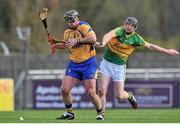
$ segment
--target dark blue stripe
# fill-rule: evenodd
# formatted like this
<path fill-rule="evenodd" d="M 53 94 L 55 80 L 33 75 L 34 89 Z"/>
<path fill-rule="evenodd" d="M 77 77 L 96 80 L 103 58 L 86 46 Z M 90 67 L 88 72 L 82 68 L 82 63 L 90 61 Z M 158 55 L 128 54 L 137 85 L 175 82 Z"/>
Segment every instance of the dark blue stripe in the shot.
<path fill-rule="evenodd" d="M 89 28 L 88 32 L 93 31 L 93 29 L 91 28 Z"/>
<path fill-rule="evenodd" d="M 83 25 L 84 24 L 89 26 L 90 25 L 86 22 L 82 21 L 80 21 L 79 25 Z"/>
<path fill-rule="evenodd" d="M 83 25 L 84 24 L 88 26 L 90 26 L 87 22 L 81 21 L 80 21 L 79 25 Z M 94 30 L 90 27 L 88 31 L 89 32 Z"/>

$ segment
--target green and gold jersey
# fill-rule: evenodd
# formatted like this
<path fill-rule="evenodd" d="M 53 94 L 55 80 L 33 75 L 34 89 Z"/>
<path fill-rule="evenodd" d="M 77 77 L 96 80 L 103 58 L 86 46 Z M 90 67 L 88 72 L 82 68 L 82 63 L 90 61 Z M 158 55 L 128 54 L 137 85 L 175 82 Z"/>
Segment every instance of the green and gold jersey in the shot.
<path fill-rule="evenodd" d="M 121 65 L 126 63 L 128 59 L 128 56 L 133 52 L 136 47 L 140 46 L 144 46 L 147 42 L 140 36 L 135 32 L 134 32 L 129 36 L 126 35 L 124 29 L 124 27 L 122 26 L 120 27 L 119 27 L 115 29 L 114 30 L 116 34 L 116 37 L 111 39 L 108 43 L 108 46 L 105 52 L 104 59 L 106 59 L 106 60 L 115 64 Z"/>

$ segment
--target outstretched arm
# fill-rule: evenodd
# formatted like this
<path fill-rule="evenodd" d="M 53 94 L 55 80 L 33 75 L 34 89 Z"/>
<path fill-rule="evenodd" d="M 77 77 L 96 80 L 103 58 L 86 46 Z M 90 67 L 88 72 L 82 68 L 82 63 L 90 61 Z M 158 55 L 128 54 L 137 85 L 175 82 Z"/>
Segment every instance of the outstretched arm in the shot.
<path fill-rule="evenodd" d="M 65 49 L 66 47 L 65 48 L 65 43 L 58 43 L 54 44 L 54 47 L 57 49 Z"/>
<path fill-rule="evenodd" d="M 149 48 L 149 49 L 161 52 L 174 56 L 179 55 L 179 51 L 178 51 L 174 49 L 166 49 L 154 44 L 148 43 L 146 41 L 145 46 L 145 47 Z"/>
<path fill-rule="evenodd" d="M 53 47 L 57 49 L 65 49 L 66 48 L 65 45 L 65 41 L 52 38 L 53 43 Z"/>
<path fill-rule="evenodd" d="M 95 46 L 98 47 L 104 47 L 112 38 L 116 37 L 116 34 L 114 30 L 111 31 L 104 35 L 102 43 L 98 42 L 95 43 Z"/>

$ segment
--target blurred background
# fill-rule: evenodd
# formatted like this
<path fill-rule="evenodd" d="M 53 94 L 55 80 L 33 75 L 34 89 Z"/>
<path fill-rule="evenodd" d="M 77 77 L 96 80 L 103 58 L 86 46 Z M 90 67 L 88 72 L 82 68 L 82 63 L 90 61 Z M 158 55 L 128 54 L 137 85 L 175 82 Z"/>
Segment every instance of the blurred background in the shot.
<path fill-rule="evenodd" d="M 50 32 L 53 37 L 58 39 L 62 39 L 63 33 L 65 26 L 63 19 L 64 12 L 71 9 L 74 9 L 78 11 L 80 15 L 80 19 L 89 23 L 97 34 L 98 41 L 102 41 L 103 35 L 109 31 L 119 26 L 123 25 L 125 19 L 129 16 L 133 16 L 137 18 L 139 22 L 139 27 L 136 31 L 147 41 L 159 45 L 166 48 L 174 48 L 180 51 L 180 22 L 180 1 L 178 0 L 120 0 L 69 0 L 0 0 L 0 110 L 29 109 L 45 109 L 64 108 L 59 88 L 62 77 L 68 61 L 68 51 L 57 50 L 55 54 L 52 55 L 44 28 L 38 16 L 38 12 L 41 8 L 46 7 L 49 9 L 48 19 L 47 19 Z M 127 72 L 126 89 L 134 91 L 136 95 L 141 107 L 152 107 L 159 108 L 164 107 L 171 108 L 180 106 L 180 56 L 172 57 L 164 54 L 151 51 L 146 49 L 138 48 L 135 54 L 131 55 L 127 64 Z M 74 102 L 75 100 L 74 106 L 78 108 L 91 108 L 93 107 L 86 95 L 82 84 L 78 84 L 73 90 Z M 126 107 L 130 107 L 127 103 L 122 101 L 118 101 L 108 94 L 107 108 Z M 98 63 L 102 58 L 104 49 L 98 47 L 97 52 L 97 57 Z M 111 83 L 109 90 L 113 90 Z"/>

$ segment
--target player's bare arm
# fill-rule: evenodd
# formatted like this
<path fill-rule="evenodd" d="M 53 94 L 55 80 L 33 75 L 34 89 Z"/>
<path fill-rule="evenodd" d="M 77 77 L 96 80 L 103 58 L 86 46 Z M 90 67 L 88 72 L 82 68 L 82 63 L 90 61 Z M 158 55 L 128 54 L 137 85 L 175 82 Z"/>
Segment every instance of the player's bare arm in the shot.
<path fill-rule="evenodd" d="M 56 39 L 53 39 L 55 49 L 56 48 L 60 49 L 64 49 L 67 48 L 65 47 L 70 48 L 76 45 L 77 44 L 92 44 L 93 45 L 96 41 L 96 35 L 94 34 L 91 35 L 84 38 L 80 38 L 82 39 L 78 38 L 70 39 L 65 43 L 58 42 L 60 41 Z"/>
<path fill-rule="evenodd" d="M 55 46 L 54 47 L 57 49 L 65 49 L 66 48 L 65 43 L 57 43 L 53 45 Z"/>
<path fill-rule="evenodd" d="M 91 34 L 91 35 L 84 38 L 78 39 L 78 43 L 83 44 L 83 43 L 87 43 L 94 44 L 95 43 L 97 39 L 95 34 Z"/>
<path fill-rule="evenodd" d="M 96 38 L 97 39 L 95 34 L 93 34 L 84 38 L 77 38 L 69 39 L 65 44 L 66 47 L 68 48 L 72 48 L 74 46 L 78 44 L 87 44 L 85 43 L 89 44 L 87 43 L 92 44 L 94 44 L 96 42 Z"/>
<path fill-rule="evenodd" d="M 178 51 L 174 49 L 166 49 L 154 44 L 148 43 L 146 43 L 145 46 L 146 47 L 152 50 L 158 51 L 161 52 L 174 56 L 179 55 L 179 51 Z"/>
<path fill-rule="evenodd" d="M 95 43 L 95 47 L 102 47 L 106 46 L 106 45 L 112 38 L 116 37 L 116 34 L 114 30 L 111 31 L 104 35 L 102 43 L 98 42 Z"/>

